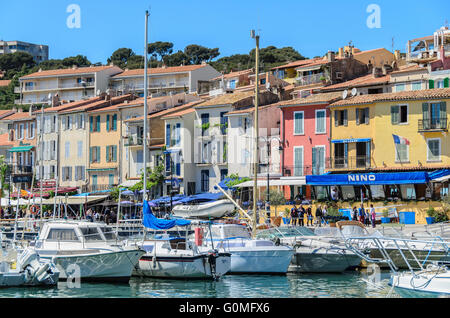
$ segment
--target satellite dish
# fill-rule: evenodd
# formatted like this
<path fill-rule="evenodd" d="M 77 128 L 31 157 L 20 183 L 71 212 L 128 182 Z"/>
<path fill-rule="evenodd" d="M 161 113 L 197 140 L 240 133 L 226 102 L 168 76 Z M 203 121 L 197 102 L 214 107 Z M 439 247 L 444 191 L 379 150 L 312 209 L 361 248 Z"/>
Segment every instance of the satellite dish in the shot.
<path fill-rule="evenodd" d="M 266 89 L 269 90 L 271 86 L 269 81 L 268 83 L 267 81 L 266 85 Z"/>
<path fill-rule="evenodd" d="M 356 96 L 358 92 L 356 88 L 353 88 L 351 92 L 352 96 Z"/>
<path fill-rule="evenodd" d="M 97 95 L 98 97 L 101 93 L 100 89 L 98 89 L 97 91 Z"/>
<path fill-rule="evenodd" d="M 348 95 L 348 91 L 346 90 L 344 90 L 342 96 L 343 99 L 346 99 Z"/>
<path fill-rule="evenodd" d="M 52 94 L 50 92 L 48 95 L 48 96 L 49 101 L 52 97 Z"/>

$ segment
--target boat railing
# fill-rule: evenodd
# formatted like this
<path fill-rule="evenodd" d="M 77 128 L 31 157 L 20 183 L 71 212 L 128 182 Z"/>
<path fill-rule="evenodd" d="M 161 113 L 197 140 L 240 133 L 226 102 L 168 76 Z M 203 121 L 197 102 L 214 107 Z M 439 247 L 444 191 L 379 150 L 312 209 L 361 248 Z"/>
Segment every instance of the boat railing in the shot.
<path fill-rule="evenodd" d="M 388 246 L 397 250 L 410 271 L 413 273 L 416 268 L 423 270 L 425 265 L 433 251 L 437 251 L 441 253 L 443 257 L 448 255 L 449 247 L 450 242 L 446 241 L 439 237 L 437 237 L 433 240 L 423 240 L 387 237 L 380 236 L 382 237 L 349 237 L 345 239 L 345 243 L 346 247 L 365 260 L 370 263 L 386 263 L 395 274 L 398 270 L 398 269 L 387 249 Z M 423 244 L 421 250 L 427 252 L 424 259 L 419 259 L 413 250 L 413 248 L 419 244 Z M 379 250 L 381 257 L 370 256 L 368 249 L 374 247 Z M 407 258 L 407 251 L 412 258 Z"/>

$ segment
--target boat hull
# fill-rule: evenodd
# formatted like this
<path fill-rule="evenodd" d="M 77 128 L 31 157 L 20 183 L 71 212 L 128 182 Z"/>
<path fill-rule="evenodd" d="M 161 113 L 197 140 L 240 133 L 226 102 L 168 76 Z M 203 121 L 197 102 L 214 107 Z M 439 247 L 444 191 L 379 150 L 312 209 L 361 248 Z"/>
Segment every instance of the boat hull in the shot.
<path fill-rule="evenodd" d="M 235 207 L 229 200 L 219 200 L 214 202 L 196 205 L 181 205 L 175 206 L 172 210 L 174 216 L 182 218 L 215 218 L 219 218 L 223 216 L 228 213 L 233 211 Z"/>
<path fill-rule="evenodd" d="M 133 249 L 130 250 L 103 252 L 92 254 L 64 255 L 51 255 L 39 254 L 42 259 L 52 260 L 60 272 L 59 280 L 63 280 L 72 279 L 78 277 L 83 281 L 114 282 L 128 282 L 131 276 L 133 270 L 140 258 L 144 253 L 144 251 Z"/>
<path fill-rule="evenodd" d="M 231 267 L 230 274 L 275 274 L 282 275 L 287 273 L 289 265 L 293 256 L 294 251 L 288 248 L 266 249 L 261 249 L 255 248 L 254 250 L 232 249 L 228 250 L 231 254 Z"/>
<path fill-rule="evenodd" d="M 413 276 L 413 273 L 407 273 L 393 274 L 390 280 L 389 285 L 394 287 L 413 291 L 422 292 L 433 293 L 446 294 L 450 294 L 450 287 L 449 283 L 450 279 L 450 275 L 449 271 L 444 273 L 436 274 L 437 273 L 418 274 Z"/>
<path fill-rule="evenodd" d="M 209 257 L 207 254 L 203 254 L 191 256 L 185 255 L 181 256 L 171 255 L 157 255 L 155 259 L 153 254 L 147 254 L 141 257 L 139 261 L 138 266 L 133 272 L 133 276 L 142 277 L 164 278 L 179 279 L 213 279 L 225 275 L 230 269 L 231 263 L 229 254 L 221 253 L 216 257 L 215 264 L 215 273 L 212 269 Z"/>
<path fill-rule="evenodd" d="M 347 252 L 340 253 L 328 251 L 324 252 L 314 252 L 314 250 L 302 251 L 297 250 L 292 259 L 291 265 L 289 267 L 289 272 L 300 273 L 341 273 L 350 268 L 359 266 L 361 262 L 360 257 L 355 254 Z"/>

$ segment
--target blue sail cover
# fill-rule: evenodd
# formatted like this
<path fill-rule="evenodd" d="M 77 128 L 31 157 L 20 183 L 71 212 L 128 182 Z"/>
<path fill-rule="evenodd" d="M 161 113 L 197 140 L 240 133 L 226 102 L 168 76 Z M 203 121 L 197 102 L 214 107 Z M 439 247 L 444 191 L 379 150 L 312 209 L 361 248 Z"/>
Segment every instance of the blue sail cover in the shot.
<path fill-rule="evenodd" d="M 158 230 L 166 230 L 172 228 L 176 226 L 186 226 L 191 224 L 191 222 L 187 220 L 181 219 L 173 219 L 169 220 L 163 219 L 159 219 L 154 216 L 148 203 L 148 201 L 144 201 L 143 206 L 143 219 L 142 224 L 147 228 Z"/>
<path fill-rule="evenodd" d="M 340 174 L 316 175 L 306 176 L 306 185 L 321 186 L 346 185 L 383 185 L 406 184 L 424 184 L 430 181 L 430 178 L 427 172 L 404 172 L 400 173 L 377 173 L 355 174 Z"/>
<path fill-rule="evenodd" d="M 183 203 L 187 203 L 195 201 L 215 201 L 225 196 L 221 193 L 201 193 L 203 194 L 199 194 L 186 197 L 179 200 L 178 201 L 178 202 Z"/>

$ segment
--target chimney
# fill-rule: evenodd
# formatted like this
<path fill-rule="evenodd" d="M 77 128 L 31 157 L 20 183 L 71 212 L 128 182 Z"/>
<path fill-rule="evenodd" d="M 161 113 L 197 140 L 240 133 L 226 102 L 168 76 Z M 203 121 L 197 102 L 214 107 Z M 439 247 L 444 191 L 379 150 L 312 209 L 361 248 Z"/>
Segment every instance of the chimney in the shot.
<path fill-rule="evenodd" d="M 401 58 L 400 50 L 395 50 L 394 53 L 395 60 L 400 60 Z"/>
<path fill-rule="evenodd" d="M 22 108 L 18 108 L 18 111 L 16 112 L 21 113 L 23 112 L 23 109 Z M 30 107 L 31 110 L 32 106 L 32 104 Z"/>
<path fill-rule="evenodd" d="M 328 51 L 327 54 L 327 60 L 330 62 L 334 62 L 335 60 L 335 56 L 334 52 L 330 51 Z"/>
<path fill-rule="evenodd" d="M 77 65 L 73 65 L 72 68 L 73 70 L 74 68 L 74 70 L 78 68 L 78 66 Z"/>
<path fill-rule="evenodd" d="M 344 56 L 344 48 L 340 47 L 339 50 L 338 56 L 339 58 L 343 58 Z"/>

